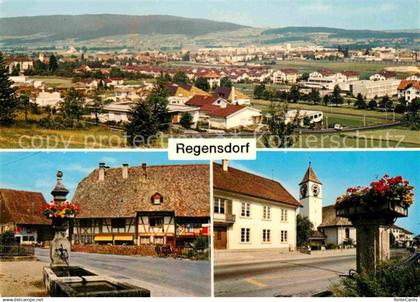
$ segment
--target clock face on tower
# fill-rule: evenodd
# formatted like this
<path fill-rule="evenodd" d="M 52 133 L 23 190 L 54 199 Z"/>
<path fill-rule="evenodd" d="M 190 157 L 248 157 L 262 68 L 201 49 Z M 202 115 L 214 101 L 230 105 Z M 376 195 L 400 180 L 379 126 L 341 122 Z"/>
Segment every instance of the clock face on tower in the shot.
<path fill-rule="evenodd" d="M 312 192 L 314 196 L 318 196 L 320 192 L 320 188 L 317 184 L 313 184 L 315 185 L 312 185 Z"/>
<path fill-rule="evenodd" d="M 300 189 L 301 198 L 305 198 L 307 195 L 307 184 L 303 184 Z"/>

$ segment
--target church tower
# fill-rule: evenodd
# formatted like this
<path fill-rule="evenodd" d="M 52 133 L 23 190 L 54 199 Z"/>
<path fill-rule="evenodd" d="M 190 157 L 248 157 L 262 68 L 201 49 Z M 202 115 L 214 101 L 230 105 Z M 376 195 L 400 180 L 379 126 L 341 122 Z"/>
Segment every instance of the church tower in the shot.
<path fill-rule="evenodd" d="M 300 187 L 300 198 L 299 200 L 303 207 L 300 210 L 300 215 L 308 217 L 314 226 L 315 231 L 322 222 L 322 198 L 323 200 L 322 184 L 316 175 L 311 166 L 311 162 L 309 162 L 309 166 L 302 180 L 299 185 Z"/>

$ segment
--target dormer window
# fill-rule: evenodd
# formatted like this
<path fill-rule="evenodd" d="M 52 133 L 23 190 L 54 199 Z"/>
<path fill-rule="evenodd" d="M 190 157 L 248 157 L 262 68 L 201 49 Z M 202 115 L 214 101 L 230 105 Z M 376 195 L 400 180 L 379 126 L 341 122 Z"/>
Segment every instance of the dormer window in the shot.
<path fill-rule="evenodd" d="M 163 196 L 157 192 L 151 197 L 152 204 L 157 205 L 159 205 L 163 203 Z"/>

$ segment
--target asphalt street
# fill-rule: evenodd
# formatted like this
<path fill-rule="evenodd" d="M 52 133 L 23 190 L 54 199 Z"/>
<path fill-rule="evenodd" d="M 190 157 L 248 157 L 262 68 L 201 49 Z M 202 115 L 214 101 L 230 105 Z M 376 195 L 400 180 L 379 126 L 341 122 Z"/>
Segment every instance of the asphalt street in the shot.
<path fill-rule="evenodd" d="M 355 255 L 339 255 L 335 256 L 313 259 L 285 260 L 277 260 L 272 262 L 241 264 L 231 264 L 215 267 L 215 296 L 264 296 L 268 297 L 279 296 L 309 296 L 327 289 L 334 283 L 340 280 L 339 274 L 347 274 L 349 270 L 356 267 Z"/>
<path fill-rule="evenodd" d="M 163 258 L 149 257 L 96 254 L 86 253 L 72 252 L 70 256 L 70 264 L 92 269 L 96 272 L 107 275 L 120 280 L 149 289 L 152 296 L 211 296 L 211 261 L 195 261 L 184 259 Z M 48 249 L 36 249 L 36 255 L 39 260 L 46 263 L 50 262 Z"/>

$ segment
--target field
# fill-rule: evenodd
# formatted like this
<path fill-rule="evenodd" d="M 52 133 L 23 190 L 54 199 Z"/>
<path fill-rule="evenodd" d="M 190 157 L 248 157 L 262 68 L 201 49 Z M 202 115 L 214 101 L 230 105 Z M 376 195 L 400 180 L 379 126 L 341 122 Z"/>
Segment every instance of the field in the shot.
<path fill-rule="evenodd" d="M 368 79 L 369 76 L 381 70 L 391 66 L 393 67 L 399 65 L 393 65 L 381 63 L 347 62 L 316 61 L 304 61 L 298 60 L 292 61 L 286 60 L 288 61 L 276 61 L 276 64 L 274 66 L 275 69 L 288 68 L 294 68 L 298 69 L 301 73 L 312 72 L 321 69 L 329 69 L 335 71 L 341 71 L 350 70 L 359 72 L 360 76 L 360 79 Z"/>
<path fill-rule="evenodd" d="M 124 133 L 120 131 L 112 131 L 105 127 L 98 126 L 87 129 L 57 130 L 51 129 L 45 129 L 34 127 L 1 127 L 0 130 L 1 135 L 0 140 L 0 148 L 43 148 L 47 149 L 62 148 L 121 148 L 126 147 L 125 142 Z"/>
<path fill-rule="evenodd" d="M 72 86 L 72 82 L 71 78 L 58 77 L 48 76 L 38 76 L 34 77 L 31 77 L 31 79 L 43 81 L 47 87 L 58 88 L 69 88 Z"/>

